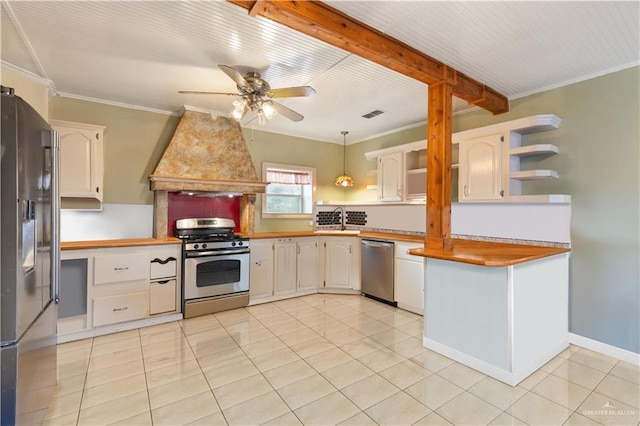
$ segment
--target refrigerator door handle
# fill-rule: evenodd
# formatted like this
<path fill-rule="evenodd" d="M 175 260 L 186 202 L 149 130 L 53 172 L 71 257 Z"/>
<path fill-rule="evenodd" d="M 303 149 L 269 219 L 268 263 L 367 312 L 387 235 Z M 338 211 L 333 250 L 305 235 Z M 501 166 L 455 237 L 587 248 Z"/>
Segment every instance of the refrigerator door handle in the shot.
<path fill-rule="evenodd" d="M 59 304 L 59 287 L 60 265 L 60 216 L 59 171 L 59 140 L 57 131 L 51 130 L 51 216 L 51 221 L 52 225 L 51 232 L 51 285 L 52 299 Z"/>

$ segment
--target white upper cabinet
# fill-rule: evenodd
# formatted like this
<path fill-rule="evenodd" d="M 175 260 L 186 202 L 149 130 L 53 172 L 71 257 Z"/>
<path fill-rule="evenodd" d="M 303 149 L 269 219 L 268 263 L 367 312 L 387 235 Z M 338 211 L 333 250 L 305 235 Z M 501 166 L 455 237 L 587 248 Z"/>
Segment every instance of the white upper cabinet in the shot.
<path fill-rule="evenodd" d="M 378 200 L 383 202 L 392 201 L 401 201 L 403 198 L 403 155 L 402 151 L 383 155 L 378 158 L 378 175 L 377 180 Z"/>
<path fill-rule="evenodd" d="M 559 126 L 562 119 L 552 114 L 541 114 L 460 132 L 454 133 L 451 141 L 459 147 L 458 196 L 460 202 L 504 200 L 504 201 L 537 202 L 567 201 L 569 197 L 556 194 L 550 195 L 523 195 L 522 181 L 559 178 L 559 174 L 556 170 L 536 169 L 527 165 L 528 170 L 522 170 L 520 159 L 526 157 L 540 160 L 559 152 L 558 147 L 550 143 L 528 144 L 524 136 L 529 134 L 556 130 Z"/>
<path fill-rule="evenodd" d="M 87 198 L 97 201 L 90 208 L 99 208 L 103 198 L 103 141 L 104 127 L 79 123 L 51 120 L 50 125 L 58 132 L 60 147 L 60 193 L 62 198 L 82 199 Z"/>
<path fill-rule="evenodd" d="M 497 200 L 503 198 L 502 183 L 502 146 L 504 139 L 501 134 L 493 134 L 476 138 L 461 141 L 459 145 L 459 159 L 460 163 L 459 176 L 460 181 L 459 188 L 459 201 L 482 200 Z"/>

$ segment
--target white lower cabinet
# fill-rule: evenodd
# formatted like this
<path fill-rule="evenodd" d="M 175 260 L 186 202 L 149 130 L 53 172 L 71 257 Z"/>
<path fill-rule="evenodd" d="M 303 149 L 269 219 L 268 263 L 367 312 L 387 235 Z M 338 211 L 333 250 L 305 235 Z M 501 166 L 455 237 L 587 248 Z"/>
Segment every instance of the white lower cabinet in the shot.
<path fill-rule="evenodd" d="M 118 253 L 118 249 L 110 249 L 94 256 L 94 277 L 93 281 L 94 285 L 131 281 L 149 278 L 148 258 L 147 253 L 129 249 L 120 249 L 123 251 Z"/>
<path fill-rule="evenodd" d="M 319 280 L 318 273 L 318 237 L 301 237 L 299 238 L 258 239 L 251 240 L 250 269 L 250 300 L 259 302 L 294 296 L 300 294 L 306 294 L 316 292 Z"/>
<path fill-rule="evenodd" d="M 419 314 L 424 314 L 424 258 L 408 254 L 408 249 L 420 248 L 424 245 L 419 243 L 396 242 L 395 249 L 395 273 L 394 280 L 395 300 L 400 308 Z"/>
<path fill-rule="evenodd" d="M 250 270 L 250 299 L 252 303 L 260 303 L 300 295 L 315 293 L 320 288 L 339 291 L 345 290 L 351 292 L 360 290 L 359 245 L 359 237 L 294 237 L 290 238 L 264 239 L 251 239 Z"/>
<path fill-rule="evenodd" d="M 117 247 L 62 251 L 61 256 L 62 260 L 81 259 L 86 262 L 86 308 L 85 314 L 58 319 L 58 334 L 61 336 L 89 330 L 93 328 L 131 321 L 147 319 L 153 316 L 179 313 L 181 262 L 181 243 L 174 244 L 149 245 L 130 247 Z"/>
<path fill-rule="evenodd" d="M 270 239 L 261 239 L 259 240 L 251 240 L 250 245 L 250 300 L 257 300 L 273 296 L 274 284 L 274 256 L 273 247 L 276 240 Z"/>
<path fill-rule="evenodd" d="M 147 292 L 140 292 L 136 293 L 126 294 L 104 297 L 95 297 L 93 300 L 93 327 L 100 326 L 135 320 L 146 318 L 149 314 L 149 301 Z"/>
<path fill-rule="evenodd" d="M 279 239 L 274 245 L 274 296 L 284 296 L 296 293 L 297 284 L 296 280 L 297 276 L 297 246 L 295 242 L 290 239 Z"/>
<path fill-rule="evenodd" d="M 178 276 L 180 276 L 181 260 L 181 245 L 168 245 L 164 246 L 153 247 L 150 252 L 149 259 L 150 270 L 149 301 L 149 315 L 157 315 L 172 312 L 178 311 L 178 302 L 181 298 L 180 291 L 178 284 Z"/>
<path fill-rule="evenodd" d="M 318 276 L 318 238 L 301 238 L 296 241 L 297 247 L 297 287 L 298 291 L 302 291 L 313 290 L 317 288 Z"/>
<path fill-rule="evenodd" d="M 359 238 L 355 237 L 328 237 L 323 239 L 324 255 L 324 288 L 330 288 L 352 290 L 360 290 L 359 255 Z"/>
<path fill-rule="evenodd" d="M 151 281 L 149 288 L 149 314 L 152 315 L 160 314 L 168 312 L 172 312 L 176 310 L 176 300 L 177 280 L 174 278 L 170 279 Z"/>

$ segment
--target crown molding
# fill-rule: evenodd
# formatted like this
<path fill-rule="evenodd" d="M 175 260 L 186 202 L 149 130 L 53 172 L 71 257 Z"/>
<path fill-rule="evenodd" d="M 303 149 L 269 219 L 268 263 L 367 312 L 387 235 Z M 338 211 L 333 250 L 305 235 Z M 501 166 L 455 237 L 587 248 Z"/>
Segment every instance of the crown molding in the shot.
<path fill-rule="evenodd" d="M 170 111 L 158 109 L 131 104 L 126 103 L 107 100 L 104 99 L 78 95 L 72 93 L 62 92 L 58 92 L 57 95 L 61 97 L 66 98 L 80 100 L 89 102 L 98 103 L 118 107 L 131 109 L 160 114 L 174 116 L 180 116 L 183 114 L 179 111 Z"/>
<path fill-rule="evenodd" d="M 1 67 L 6 69 L 22 76 L 40 85 L 47 87 L 49 91 L 50 96 L 55 96 L 56 92 L 55 86 L 52 81 L 42 77 L 30 71 L 28 71 L 3 60 L 0 60 Z"/>

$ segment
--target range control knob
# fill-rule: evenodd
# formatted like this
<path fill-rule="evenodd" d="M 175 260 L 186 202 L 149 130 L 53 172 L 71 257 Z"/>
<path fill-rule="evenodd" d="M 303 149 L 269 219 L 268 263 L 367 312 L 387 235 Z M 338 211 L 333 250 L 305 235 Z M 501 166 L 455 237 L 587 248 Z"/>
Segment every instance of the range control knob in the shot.
<path fill-rule="evenodd" d="M 231 246 L 234 247 L 236 246 L 236 242 L 231 242 Z"/>
<path fill-rule="evenodd" d="M 207 248 L 207 244 L 206 243 L 202 245 L 203 250 L 204 249 Z"/>
<path fill-rule="evenodd" d="M 239 246 L 242 246 L 243 244 L 242 240 L 241 242 L 240 240 L 238 243 Z"/>
<path fill-rule="evenodd" d="M 194 246 L 194 249 L 198 249 L 199 247 L 198 243 L 197 245 L 196 243 Z"/>

